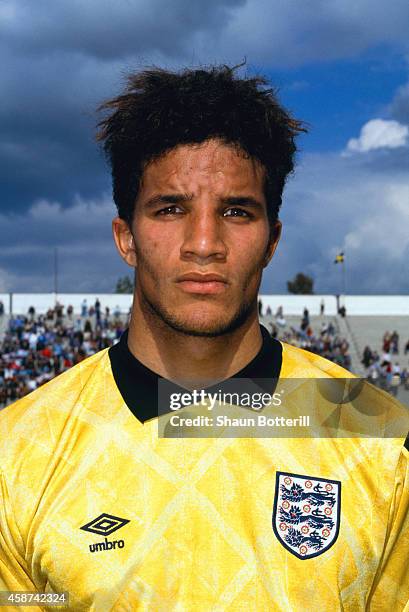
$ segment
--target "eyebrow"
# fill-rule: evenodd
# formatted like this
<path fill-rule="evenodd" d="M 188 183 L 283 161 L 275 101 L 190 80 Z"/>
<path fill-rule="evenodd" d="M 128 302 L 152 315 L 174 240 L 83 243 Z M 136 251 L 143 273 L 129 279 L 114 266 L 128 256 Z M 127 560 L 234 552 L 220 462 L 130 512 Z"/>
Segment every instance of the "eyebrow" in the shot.
<path fill-rule="evenodd" d="M 171 205 L 178 204 L 189 201 L 193 199 L 193 194 L 188 194 L 160 194 L 156 195 L 149 199 L 144 203 L 144 208 L 150 209 L 159 205 L 164 204 Z"/>
<path fill-rule="evenodd" d="M 251 196 L 231 196 L 229 197 L 221 198 L 221 202 L 226 205 L 233 206 L 242 206 L 252 208 L 263 209 L 263 205 L 260 201 L 256 199 Z"/>
<path fill-rule="evenodd" d="M 194 198 L 193 194 L 181 193 L 183 194 L 158 194 L 147 200 L 144 204 L 144 208 L 149 209 L 162 204 L 169 205 L 174 205 L 190 201 Z M 228 196 L 220 199 L 220 201 L 223 205 L 230 206 L 242 206 L 257 209 L 264 209 L 263 204 L 255 198 L 251 196 Z"/>

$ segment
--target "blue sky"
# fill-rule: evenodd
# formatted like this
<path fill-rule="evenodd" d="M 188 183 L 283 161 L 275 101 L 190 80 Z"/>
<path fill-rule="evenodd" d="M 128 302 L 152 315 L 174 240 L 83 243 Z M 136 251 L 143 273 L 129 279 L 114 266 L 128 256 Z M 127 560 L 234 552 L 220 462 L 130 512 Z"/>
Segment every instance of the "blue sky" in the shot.
<path fill-rule="evenodd" d="M 281 93 L 280 97 L 284 104 L 293 110 L 296 116 L 302 116 L 310 125 L 310 131 L 302 143 L 306 151 L 331 151 L 344 148 L 347 134 L 358 134 L 363 124 L 369 119 L 379 116 L 387 117 L 391 114 L 388 109 L 393 92 L 408 79 L 408 62 L 391 47 L 383 46 L 371 50 L 355 58 L 341 59 L 330 62 L 321 61 L 314 64 L 286 70 L 268 70 L 267 73 L 273 82 L 277 84 Z"/>
<path fill-rule="evenodd" d="M 53 287 L 53 249 L 59 247 L 60 291 L 112 291 L 119 276 L 129 272 L 112 245 L 110 221 L 115 212 L 111 197 L 108 171 L 93 140 L 96 104 L 121 90 L 124 72 L 153 63 L 174 68 L 210 63 L 240 63 L 246 56 L 248 72 L 265 74 L 278 89 L 281 101 L 310 126 L 309 134 L 301 137 L 296 174 L 288 181 L 282 209 L 283 237 L 273 261 L 265 274 L 262 287 L 264 293 L 286 292 L 286 281 L 300 271 L 313 275 L 316 293 L 337 293 L 340 289 L 340 274 L 332 259 L 339 249 L 346 252 L 347 289 L 351 294 L 409 293 L 409 45 L 408 41 L 409 7 L 407 0 L 390 3 L 344 0 L 208 0 L 205 4 L 176 0 L 171 5 L 164 0 L 53 0 L 10 0 L 0 3 L 0 50 L 2 57 L 0 124 L 0 291 L 50 291 Z"/>

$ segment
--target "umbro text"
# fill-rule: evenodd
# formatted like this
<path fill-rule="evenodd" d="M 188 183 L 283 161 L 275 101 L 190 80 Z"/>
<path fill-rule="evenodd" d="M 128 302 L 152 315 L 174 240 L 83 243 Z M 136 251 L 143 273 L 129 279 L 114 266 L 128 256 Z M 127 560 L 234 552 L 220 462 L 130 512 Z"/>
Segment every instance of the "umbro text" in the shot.
<path fill-rule="evenodd" d="M 125 544 L 124 540 L 108 541 L 106 537 L 104 542 L 99 542 L 88 546 L 91 553 L 96 552 L 118 548 L 123 548 Z"/>

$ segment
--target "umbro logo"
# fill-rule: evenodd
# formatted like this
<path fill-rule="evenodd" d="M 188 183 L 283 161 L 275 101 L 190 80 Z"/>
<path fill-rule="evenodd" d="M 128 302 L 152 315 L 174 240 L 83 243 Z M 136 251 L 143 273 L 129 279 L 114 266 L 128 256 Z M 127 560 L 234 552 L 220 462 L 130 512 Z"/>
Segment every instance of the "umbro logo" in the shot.
<path fill-rule="evenodd" d="M 123 548 L 125 544 L 123 540 L 108 541 L 106 536 L 110 535 L 131 521 L 105 513 L 103 513 L 79 529 L 100 535 L 105 536 L 105 541 L 89 545 L 90 552 L 98 552 L 98 551 L 115 549 L 116 547 Z"/>
<path fill-rule="evenodd" d="M 114 516 L 106 513 L 103 513 L 91 521 L 80 528 L 80 529 L 94 533 L 100 535 L 107 536 L 111 534 L 122 527 L 126 524 L 130 522 L 129 520 Z"/>

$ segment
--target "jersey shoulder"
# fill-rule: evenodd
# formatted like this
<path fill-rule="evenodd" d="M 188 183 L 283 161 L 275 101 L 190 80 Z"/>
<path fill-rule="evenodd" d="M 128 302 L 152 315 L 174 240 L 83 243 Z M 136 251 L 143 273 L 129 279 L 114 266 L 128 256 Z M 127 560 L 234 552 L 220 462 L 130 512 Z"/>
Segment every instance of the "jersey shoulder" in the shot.
<path fill-rule="evenodd" d="M 280 376 L 284 378 L 288 377 L 307 378 L 356 378 L 356 375 L 339 365 L 334 363 L 327 359 L 319 355 L 281 341 L 283 349 L 282 356 L 282 366 Z"/>
<path fill-rule="evenodd" d="M 5 419 L 10 422 L 30 414 L 40 406 L 48 404 L 50 401 L 57 402 L 68 403 L 79 395 L 91 377 L 95 375 L 102 364 L 107 353 L 108 349 L 103 349 L 82 361 L 54 378 L 5 408 L 0 413 L 0 423 Z"/>
<path fill-rule="evenodd" d="M 324 386 L 319 380 L 311 386 L 305 388 L 305 402 L 308 402 L 308 390 L 315 399 L 315 390 L 318 389 L 318 397 L 324 397 L 326 401 L 339 402 L 341 389 L 343 394 L 342 398 L 343 418 L 346 422 L 346 431 L 355 432 L 366 432 L 362 439 L 367 438 L 378 439 L 382 448 L 389 449 L 394 446 L 400 452 L 404 444 L 409 449 L 409 440 L 406 436 L 409 429 L 409 414 L 406 406 L 386 391 L 357 376 L 349 371 L 325 358 L 295 346 L 282 342 L 283 350 L 280 378 L 317 379 L 339 379 L 355 379 L 346 386 L 337 384 L 331 388 L 325 381 Z M 354 411 L 349 414 L 347 406 L 353 407 Z"/>
<path fill-rule="evenodd" d="M 57 444 L 63 430 L 76 421 L 86 420 L 86 413 L 94 407 L 103 406 L 103 402 L 98 401 L 102 389 L 106 392 L 107 385 L 105 384 L 106 374 L 110 372 L 110 363 L 107 348 L 89 357 L 9 406 L 0 411 L 0 468 L 4 468 L 11 462 L 15 461 L 18 454 L 28 456 L 34 448 L 51 448 Z"/>

